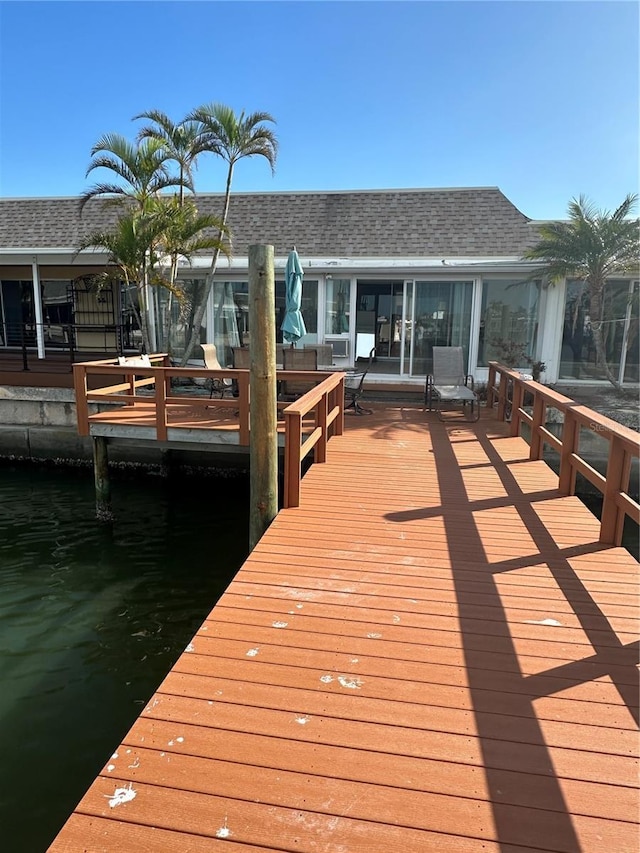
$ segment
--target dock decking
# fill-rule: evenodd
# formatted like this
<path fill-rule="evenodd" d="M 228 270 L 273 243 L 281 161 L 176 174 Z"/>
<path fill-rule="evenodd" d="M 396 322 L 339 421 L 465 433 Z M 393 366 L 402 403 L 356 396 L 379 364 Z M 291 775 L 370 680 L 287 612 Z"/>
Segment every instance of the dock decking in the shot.
<path fill-rule="evenodd" d="M 378 407 L 372 416 L 347 417 L 345 434 L 332 438 L 326 464 L 312 466 L 302 482 L 300 508 L 282 510 L 50 847 L 50 852 L 197 853 L 212 851 L 325 851 L 332 853 L 513 853 L 538 850 L 571 853 L 637 853 L 638 565 L 625 549 L 599 544 L 599 523 L 576 497 L 559 496 L 556 476 L 543 461 L 529 461 L 528 445 L 489 415 L 477 424 L 442 424 L 416 407 Z"/>

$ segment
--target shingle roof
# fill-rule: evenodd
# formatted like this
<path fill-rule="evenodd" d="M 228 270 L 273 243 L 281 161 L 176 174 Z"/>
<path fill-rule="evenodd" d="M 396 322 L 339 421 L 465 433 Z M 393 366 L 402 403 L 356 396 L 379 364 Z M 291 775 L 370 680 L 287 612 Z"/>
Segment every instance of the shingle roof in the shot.
<path fill-rule="evenodd" d="M 491 257 L 520 256 L 536 237 L 530 221 L 496 188 L 462 188 L 455 189 L 378 190 L 362 191 L 253 193 L 232 193 L 229 220 L 232 232 L 234 256 L 246 256 L 249 244 L 273 243 L 277 257 L 285 255 L 294 244 L 305 256 L 332 257 Z M 80 218 L 78 198 L 20 198 L 0 200 L 0 248 L 76 248 L 85 234 L 108 229 L 116 214 L 115 208 L 96 198 L 87 204 Z M 196 198 L 201 213 L 222 213 L 223 194 L 204 194 Z"/>

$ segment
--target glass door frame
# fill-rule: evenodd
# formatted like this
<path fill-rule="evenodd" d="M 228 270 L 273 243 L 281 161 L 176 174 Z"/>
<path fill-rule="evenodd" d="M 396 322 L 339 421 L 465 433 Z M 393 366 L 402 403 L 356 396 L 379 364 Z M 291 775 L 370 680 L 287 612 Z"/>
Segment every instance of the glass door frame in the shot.
<path fill-rule="evenodd" d="M 414 331 L 416 327 L 416 320 L 415 315 L 417 300 L 417 284 L 443 284 L 459 282 L 468 282 L 472 284 L 469 323 L 468 359 L 467 372 L 474 376 L 477 366 L 477 358 L 482 290 L 482 280 L 479 276 L 462 274 L 454 276 L 445 276 L 439 275 L 433 278 L 426 276 L 417 279 L 405 280 L 404 285 L 404 310 L 411 313 L 403 322 L 403 341 L 401 353 L 401 375 L 412 378 L 423 377 L 425 373 L 413 373 L 415 341 Z M 412 332 L 409 350 L 409 361 L 408 368 L 405 373 L 405 337 L 407 325 L 406 320 L 410 320 Z"/>

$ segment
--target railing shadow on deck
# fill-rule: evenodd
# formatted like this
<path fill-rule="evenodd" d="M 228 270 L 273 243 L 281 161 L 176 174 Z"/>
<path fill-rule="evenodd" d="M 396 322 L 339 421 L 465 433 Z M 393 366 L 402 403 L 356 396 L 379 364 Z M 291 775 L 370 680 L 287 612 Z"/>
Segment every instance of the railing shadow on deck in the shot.
<path fill-rule="evenodd" d="M 505 421 L 509 415 L 511 421 L 510 432 L 512 436 L 520 435 L 524 424 L 531 429 L 530 459 L 541 459 L 546 444 L 560 455 L 559 489 L 562 494 L 569 495 L 575 494 L 576 476 L 580 472 L 603 496 L 600 533 L 600 542 L 621 545 L 626 515 L 640 525 L 640 505 L 628 494 L 632 460 L 640 458 L 640 437 L 638 433 L 575 401 L 496 362 L 489 362 L 488 405 L 492 407 L 497 402 L 497 420 Z M 580 455 L 580 431 L 582 427 L 609 441 L 609 450 L 605 476 L 601 474 Z M 547 408 L 557 409 L 564 420 L 560 439 L 546 427 Z M 527 396 L 531 399 L 532 412 L 525 410 L 524 403 Z"/>
<path fill-rule="evenodd" d="M 431 424 L 430 435 L 441 502 L 439 506 L 389 513 L 384 518 L 399 523 L 425 518 L 441 517 L 445 531 L 470 695 L 482 757 L 482 761 L 500 848 L 510 851 L 514 832 L 513 809 L 505 795 L 513 781 L 513 773 L 503 763 L 501 750 L 506 745 L 496 739 L 498 721 L 506 714 L 513 719 L 507 745 L 512 760 L 531 776 L 531 804 L 547 812 L 536 832 L 553 834 L 554 849 L 578 853 L 582 848 L 543 727 L 534 705 L 535 701 L 604 677 L 610 679 L 637 726 L 638 722 L 638 644 L 624 644 L 570 562 L 573 556 L 608 550 L 611 546 L 598 541 L 560 547 L 536 510 L 536 502 L 561 497 L 558 490 L 524 491 L 510 467 L 524 460 L 502 460 L 494 437 L 476 428 L 472 439 L 480 444 L 488 464 L 498 477 L 505 494 L 498 498 L 471 499 L 464 479 L 465 465 L 460 465 L 455 453 L 456 443 L 470 440 L 462 433 L 454 431 L 442 424 Z M 553 661 L 541 659 L 541 665 L 549 668 L 528 676 L 523 669 L 498 582 L 503 573 L 543 564 L 547 568 L 585 635 L 584 644 L 592 647 L 593 653 L 583 659 L 553 665 Z M 513 507 L 524 534 L 531 538 L 533 554 L 491 562 L 486 553 L 487 540 L 476 524 L 475 514 L 484 509 L 502 507 Z M 478 600 L 483 602 L 482 609 L 491 608 L 491 654 L 501 655 L 500 684 L 487 683 L 487 640 L 479 621 Z M 523 844 L 529 842 L 532 829 L 516 828 Z M 469 582 L 469 570 L 473 570 L 473 583 Z"/>
<path fill-rule="evenodd" d="M 156 441 L 167 441 L 172 415 L 177 417 L 187 409 L 205 415 L 205 410 L 232 410 L 238 422 L 239 445 L 249 446 L 251 423 L 250 390 L 250 370 L 225 368 L 219 370 L 172 367 L 167 353 L 149 355 L 150 366 L 141 365 L 138 358 L 122 365 L 116 358 L 80 363 L 73 366 L 78 432 L 80 436 L 90 436 L 91 430 L 89 403 L 111 403 L 123 408 L 154 404 L 153 421 Z M 299 507 L 303 460 L 313 451 L 316 464 L 326 462 L 328 441 L 334 436 L 342 434 L 344 427 L 344 372 L 334 372 L 277 370 L 277 380 L 314 381 L 318 383 L 293 403 L 276 403 L 284 418 L 285 447 L 284 452 L 285 465 L 283 507 Z M 236 396 L 232 398 L 172 393 L 172 379 L 186 379 L 206 381 L 227 379 L 235 383 Z M 125 380 L 93 390 L 88 389 L 88 375 L 116 376 Z M 153 395 L 141 396 L 138 392 L 144 389 L 153 389 Z"/>

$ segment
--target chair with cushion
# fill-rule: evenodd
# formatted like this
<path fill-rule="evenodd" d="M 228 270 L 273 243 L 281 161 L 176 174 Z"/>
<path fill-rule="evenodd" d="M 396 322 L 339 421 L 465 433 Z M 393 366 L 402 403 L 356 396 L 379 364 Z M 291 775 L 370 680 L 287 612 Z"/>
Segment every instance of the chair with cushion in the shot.
<path fill-rule="evenodd" d="M 215 394 L 222 398 L 226 392 L 231 392 L 233 383 L 231 378 L 225 378 L 213 377 L 205 381 L 210 385 L 210 399 Z M 208 343 L 200 345 L 202 349 L 206 368 L 210 370 L 221 370 L 223 369 L 219 362 L 217 355 L 217 350 L 215 344 Z"/>
<path fill-rule="evenodd" d="M 469 421 L 477 421 L 480 416 L 479 403 L 473 388 L 473 376 L 464 373 L 464 360 L 462 347 L 443 347 L 433 346 L 433 373 L 428 375 L 425 390 L 425 401 L 429 410 L 435 409 L 439 419 L 444 420 L 442 416 L 442 403 L 451 404 L 461 403 L 463 412 Z"/>
<path fill-rule="evenodd" d="M 364 381 L 366 376 L 370 369 L 375 357 L 376 349 L 374 346 L 370 351 L 368 363 L 364 369 L 357 367 L 351 371 L 346 371 L 344 385 L 345 393 L 345 412 L 351 408 L 356 415 L 371 414 L 373 410 L 363 408 L 359 402 L 364 390 Z"/>
<path fill-rule="evenodd" d="M 317 351 L 314 349 L 298 349 L 291 347 L 285 347 L 283 350 L 283 358 L 284 370 L 299 371 L 317 371 Z M 281 387 L 280 396 L 282 400 L 294 400 L 306 393 L 318 383 L 302 379 L 294 380 L 283 380 Z"/>

